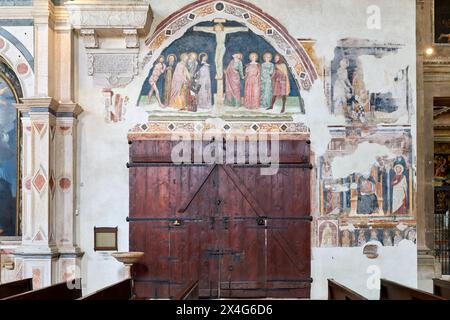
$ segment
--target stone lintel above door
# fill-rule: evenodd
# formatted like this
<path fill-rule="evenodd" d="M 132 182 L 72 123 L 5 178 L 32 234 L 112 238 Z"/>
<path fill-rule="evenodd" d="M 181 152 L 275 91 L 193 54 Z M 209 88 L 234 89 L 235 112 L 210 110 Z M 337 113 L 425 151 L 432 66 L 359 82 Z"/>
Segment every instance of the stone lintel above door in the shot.
<path fill-rule="evenodd" d="M 153 14 L 148 0 L 101 0 L 93 2 L 84 0 L 76 0 L 64 3 L 69 15 L 69 21 L 72 26 L 79 34 L 83 41 L 88 59 L 88 75 L 93 76 L 95 85 L 111 88 L 123 87 L 130 83 L 138 73 L 139 36 L 148 35 L 153 19 Z M 103 49 L 101 44 L 106 44 L 109 40 L 113 40 L 114 45 L 105 45 Z M 119 45 L 114 41 L 119 38 L 123 39 L 123 44 Z"/>

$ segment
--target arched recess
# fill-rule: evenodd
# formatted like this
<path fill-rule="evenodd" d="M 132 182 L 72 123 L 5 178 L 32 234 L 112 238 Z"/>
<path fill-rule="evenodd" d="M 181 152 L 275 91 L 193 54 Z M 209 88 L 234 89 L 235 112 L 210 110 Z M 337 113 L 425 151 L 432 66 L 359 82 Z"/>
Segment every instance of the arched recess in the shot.
<path fill-rule="evenodd" d="M 261 36 L 277 50 L 286 60 L 297 82 L 303 90 L 309 90 L 314 82 L 318 77 L 318 73 L 312 60 L 305 49 L 300 42 L 291 36 L 286 29 L 277 20 L 249 2 L 238 0 L 199 0 L 182 8 L 168 17 L 159 24 L 151 36 L 146 39 L 146 44 L 150 50 L 144 61 L 145 69 L 150 69 L 153 64 L 164 48 L 168 46 L 183 35 L 188 29 L 201 22 L 208 21 L 215 19 L 224 19 L 238 22 L 246 26 L 256 34 Z"/>
<path fill-rule="evenodd" d="M 29 97 L 34 95 L 34 59 L 32 55 L 23 43 L 22 43 L 13 35 L 0 26 L 0 56 L 4 62 L 8 65 L 10 70 L 14 73 L 19 83 L 23 97 Z"/>
<path fill-rule="evenodd" d="M 23 91 L 19 79 L 10 64 L 0 55 L 0 201 L 1 205 L 0 214 L 0 238 L 11 237 L 15 237 L 20 235 L 20 211 L 21 202 L 20 191 L 20 130 L 18 113 L 15 108 L 15 104 L 23 97 Z"/>

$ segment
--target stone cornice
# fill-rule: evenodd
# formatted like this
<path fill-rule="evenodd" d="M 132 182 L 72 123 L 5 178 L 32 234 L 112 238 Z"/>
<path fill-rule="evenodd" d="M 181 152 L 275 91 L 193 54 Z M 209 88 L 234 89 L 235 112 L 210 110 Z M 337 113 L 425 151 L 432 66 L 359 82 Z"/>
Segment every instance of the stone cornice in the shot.
<path fill-rule="evenodd" d="M 78 31 L 83 41 L 87 56 L 87 74 L 92 76 L 96 85 L 109 88 L 123 87 L 130 83 L 138 73 L 139 36 L 147 34 L 153 20 L 153 16 L 149 0 L 97 0 L 93 1 L 81 0 L 76 0 L 64 3 L 69 15 L 69 21 L 72 27 Z M 99 37 L 106 39 L 116 37 L 120 33 L 124 41 L 123 46 L 112 48 L 101 48 Z"/>
<path fill-rule="evenodd" d="M 44 24 L 48 23 L 58 29 L 65 29 L 70 30 L 71 28 L 69 21 L 69 14 L 67 10 L 64 6 L 56 6 L 50 1 L 46 0 L 44 1 L 36 1 L 34 6 L 2 6 L 0 12 L 0 19 L 11 19 L 12 16 L 14 20 L 15 19 L 33 19 L 37 23 Z"/>
<path fill-rule="evenodd" d="M 2 6 L 0 12 L 0 19 L 11 19 L 11 17 L 14 17 L 14 19 L 33 19 L 33 7 L 29 6 Z"/>
<path fill-rule="evenodd" d="M 76 103 L 60 103 L 58 110 L 57 109 L 58 113 L 69 113 L 73 114 L 74 117 L 76 117 L 82 113 L 83 111 L 82 107 Z"/>
<path fill-rule="evenodd" d="M 31 98 L 25 98 L 21 99 L 21 103 L 15 104 L 17 110 L 22 113 L 27 112 L 37 112 L 34 110 L 39 110 L 39 112 L 49 112 L 59 117 L 72 117 L 77 118 L 83 111 L 82 107 L 76 103 L 70 102 L 59 102 L 54 99 L 50 97 L 33 97 Z"/>
<path fill-rule="evenodd" d="M 450 57 L 446 56 L 436 56 L 438 57 L 428 58 L 424 59 L 424 65 L 450 65 Z"/>
<path fill-rule="evenodd" d="M 55 8 L 52 2 L 47 0 L 35 0 L 34 5 L 32 10 L 32 14 L 35 22 L 35 24 L 49 24 L 53 29 L 54 19 L 53 21 L 54 16 L 54 12 Z"/>
<path fill-rule="evenodd" d="M 69 18 L 69 13 L 65 7 L 63 6 L 58 6 L 54 7 L 54 12 L 55 30 L 68 31 L 72 30 L 72 26 L 70 25 Z"/>
<path fill-rule="evenodd" d="M 70 14 L 70 22 L 75 30 L 85 29 L 91 29 L 102 30 L 107 32 L 116 29 L 124 30 L 135 29 L 142 35 L 146 34 L 152 21 L 153 16 L 149 0 L 99 0 L 95 1 L 79 0 L 72 1 L 64 3 Z"/>
<path fill-rule="evenodd" d="M 423 66 L 424 82 L 450 82 L 450 57 L 436 56 L 438 57 L 425 58 L 423 62 Z"/>

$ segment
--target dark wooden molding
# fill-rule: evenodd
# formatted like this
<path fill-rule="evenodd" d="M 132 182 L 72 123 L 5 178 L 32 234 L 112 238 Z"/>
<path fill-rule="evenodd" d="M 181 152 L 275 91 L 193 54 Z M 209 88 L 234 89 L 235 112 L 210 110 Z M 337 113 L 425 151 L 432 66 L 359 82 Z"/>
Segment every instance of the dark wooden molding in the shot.
<path fill-rule="evenodd" d="M 2 299 L 11 296 L 23 293 L 33 290 L 32 280 L 31 278 L 27 278 L 27 279 L 20 280 L 3 284 L 0 284 L 0 299 Z"/>
<path fill-rule="evenodd" d="M 328 300 L 368 300 L 368 299 L 352 290 L 339 283 L 333 279 L 328 279 Z"/>

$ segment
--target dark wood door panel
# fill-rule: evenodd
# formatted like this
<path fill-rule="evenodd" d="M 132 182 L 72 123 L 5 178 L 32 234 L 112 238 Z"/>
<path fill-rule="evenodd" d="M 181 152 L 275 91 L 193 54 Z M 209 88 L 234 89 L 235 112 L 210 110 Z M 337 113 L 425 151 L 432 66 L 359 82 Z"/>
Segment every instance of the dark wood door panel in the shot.
<path fill-rule="evenodd" d="M 147 222 L 130 223 L 130 251 L 140 251 L 148 253 L 151 252 L 151 255 L 146 254 L 139 263 L 135 265 L 134 271 L 136 282 L 136 295 L 146 297 L 165 297 L 169 292 L 168 282 L 170 278 L 170 260 L 166 258 L 170 256 L 168 225 L 167 221 L 145 221 Z"/>
<path fill-rule="evenodd" d="M 270 261 L 267 268 L 267 289 L 274 294 L 281 295 L 283 290 L 285 291 L 285 296 L 300 298 L 309 298 L 309 290 L 304 290 L 310 287 L 311 279 L 310 280 L 311 268 L 310 263 L 311 259 L 310 252 L 310 233 L 311 223 L 307 220 L 283 219 L 272 219 L 267 222 L 268 233 L 267 234 L 267 260 Z M 308 296 L 303 295 L 304 291 L 308 293 Z"/>
<path fill-rule="evenodd" d="M 175 217 L 179 215 L 181 206 L 185 205 L 183 212 L 187 210 L 190 204 L 189 200 L 193 200 L 203 207 L 206 207 L 205 202 L 212 204 L 214 200 L 207 188 L 212 188 L 212 179 L 205 180 L 211 172 L 212 166 L 174 166 L 167 164 L 166 166 L 150 167 L 136 167 L 130 168 L 130 217 L 157 217 L 161 215 L 167 215 Z"/>
<path fill-rule="evenodd" d="M 134 163 L 172 163 L 172 151 L 175 146 L 179 143 L 179 141 L 163 140 L 147 140 L 145 141 L 133 141 L 130 148 L 130 161 Z"/>
<path fill-rule="evenodd" d="M 227 160 L 227 151 L 229 156 L 228 160 L 233 159 L 238 161 L 233 163 L 250 163 L 251 159 L 259 163 L 267 163 L 266 155 L 270 158 L 278 154 L 278 159 L 279 163 L 308 163 L 310 155 L 310 145 L 308 141 L 302 140 L 280 140 L 275 142 L 271 140 L 263 141 L 256 141 L 248 139 L 236 139 L 232 142 L 226 142 L 223 137 L 205 137 L 204 141 L 199 140 L 185 141 L 157 140 L 133 141 L 130 148 L 130 161 L 133 163 L 172 163 L 174 159 L 172 157 L 172 152 L 178 153 L 182 148 L 190 153 L 186 158 L 194 163 L 209 162 L 204 159 L 205 154 L 217 155 L 218 163 Z"/>
<path fill-rule="evenodd" d="M 167 156 L 170 144 L 153 141 L 153 144 L 132 142 L 131 160 L 135 163 L 130 169 L 130 250 L 147 252 L 135 269 L 137 296 L 165 298 L 173 296 L 193 280 L 199 279 L 199 295 L 205 297 L 255 298 L 262 297 L 308 297 L 310 286 L 310 171 L 307 162 L 309 158 L 309 145 L 305 142 L 281 141 L 281 152 L 287 165 L 281 165 L 276 175 L 263 176 L 259 165 L 177 165 L 166 162 L 154 155 L 162 150 L 162 158 Z"/>
<path fill-rule="evenodd" d="M 232 216 L 227 218 L 225 226 L 224 224 L 223 251 L 220 270 L 220 284 L 222 297 L 242 297 L 241 293 L 247 290 L 247 295 L 243 297 L 265 297 L 266 267 L 266 263 L 265 230 L 264 225 L 258 225 L 257 219 L 244 219 Z"/>
<path fill-rule="evenodd" d="M 261 175 L 261 168 L 257 167 L 231 166 L 231 168 L 239 179 L 239 183 L 243 185 L 249 192 L 258 204 L 261 209 L 260 215 L 271 216 L 310 216 L 310 201 L 309 196 L 304 196 L 310 194 L 310 171 L 308 168 L 296 167 L 279 167 L 277 175 Z"/>

